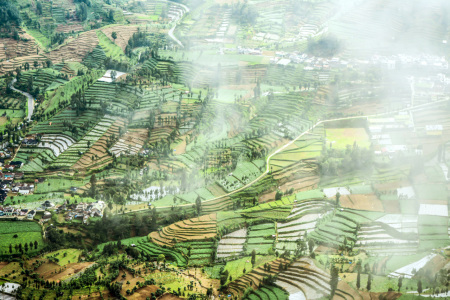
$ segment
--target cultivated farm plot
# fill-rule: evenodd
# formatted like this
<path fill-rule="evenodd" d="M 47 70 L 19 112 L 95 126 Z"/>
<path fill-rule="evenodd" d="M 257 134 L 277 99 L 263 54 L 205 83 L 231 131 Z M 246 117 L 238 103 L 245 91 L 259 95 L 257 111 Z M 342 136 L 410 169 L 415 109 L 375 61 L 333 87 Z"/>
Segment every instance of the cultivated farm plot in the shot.
<path fill-rule="evenodd" d="M 237 165 L 235 170 L 219 182 L 222 187 L 228 191 L 231 191 L 237 189 L 250 182 L 261 174 L 261 164 L 258 164 L 258 160 L 254 162 L 239 162 Z"/>
<path fill-rule="evenodd" d="M 215 237 L 217 234 L 217 218 L 215 214 L 205 215 L 201 217 L 191 219 L 177 222 L 165 227 L 160 231 L 153 232 L 148 235 L 152 242 L 162 246 L 171 246 L 176 243 L 174 239 L 175 237 L 177 242 L 200 241 Z"/>
<path fill-rule="evenodd" d="M 54 62 L 60 62 L 64 59 L 65 62 L 71 61 L 80 62 L 84 59 L 86 55 L 92 51 L 98 45 L 99 41 L 95 29 L 87 32 L 82 33 L 74 39 L 70 41 L 66 44 L 54 50 L 49 53 L 49 58 Z"/>
<path fill-rule="evenodd" d="M 57 167 L 70 167 L 74 165 L 85 152 L 89 149 L 89 145 L 94 145 L 104 134 L 112 125 L 115 122 L 116 118 L 111 116 L 105 115 L 92 129 L 89 133 L 84 136 L 81 140 L 74 144 L 59 156 L 52 164 L 52 166 Z"/>
<path fill-rule="evenodd" d="M 124 121 L 122 118 L 118 118 L 105 133 L 102 137 L 93 144 L 75 164 L 72 168 L 80 170 L 87 169 L 97 169 L 102 167 L 112 161 L 112 157 L 108 153 L 108 140 L 119 135 L 119 128 L 124 125 Z"/>
<path fill-rule="evenodd" d="M 37 147 L 43 148 L 47 148 L 51 149 L 55 157 L 57 157 L 75 143 L 75 141 L 72 137 L 62 134 L 46 134 L 41 138 L 41 142 L 40 142 Z"/>
<path fill-rule="evenodd" d="M 341 207 L 362 210 L 375 211 L 384 212 L 384 208 L 382 202 L 374 195 L 363 195 L 354 194 L 348 195 L 341 196 L 339 201 Z"/>
<path fill-rule="evenodd" d="M 222 258 L 240 254 L 243 250 L 245 242 L 245 238 L 247 234 L 246 228 L 243 228 L 223 236 L 219 242 L 217 250 L 217 258 Z"/>
<path fill-rule="evenodd" d="M 148 129 L 130 129 L 111 147 L 110 151 L 117 156 L 123 155 L 135 155 L 139 153 L 148 137 Z"/>
<path fill-rule="evenodd" d="M 313 259 L 307 258 L 301 258 L 288 267 L 288 269 L 279 273 L 275 284 L 281 287 L 291 295 L 295 295 L 300 298 L 295 299 L 302 299 L 302 295 L 306 299 L 319 299 L 329 294 L 330 288 L 329 281 L 330 283 L 330 275 L 314 265 Z M 340 291 L 336 291 L 336 295 L 340 295 Z"/>
<path fill-rule="evenodd" d="M 263 223 L 263 224 L 251 226 L 247 234 L 247 248 L 246 250 L 249 255 L 254 249 L 257 254 L 268 254 L 269 249 L 273 247 L 275 238 L 275 223 Z"/>
<path fill-rule="evenodd" d="M 36 222 L 28 221 L 6 221 L 2 220 L 0 223 L 0 251 L 3 253 L 9 253 L 9 246 L 12 245 L 12 254 L 17 253 L 15 246 L 16 245 L 22 244 L 24 250 L 25 243 L 29 244 L 31 241 L 33 244 L 32 250 L 30 246 L 28 253 L 29 252 L 36 252 L 40 250 L 43 246 L 43 241 L 42 237 L 41 228 Z M 38 244 L 37 249 L 35 249 L 34 244 L 35 240 Z M 17 237 L 13 236 L 17 235 Z"/>
<path fill-rule="evenodd" d="M 327 148 L 331 144 L 333 148 L 338 149 L 346 149 L 347 145 L 352 146 L 356 143 L 358 147 L 367 148 L 370 146 L 370 140 L 368 134 L 364 128 L 327 128 L 326 131 Z"/>

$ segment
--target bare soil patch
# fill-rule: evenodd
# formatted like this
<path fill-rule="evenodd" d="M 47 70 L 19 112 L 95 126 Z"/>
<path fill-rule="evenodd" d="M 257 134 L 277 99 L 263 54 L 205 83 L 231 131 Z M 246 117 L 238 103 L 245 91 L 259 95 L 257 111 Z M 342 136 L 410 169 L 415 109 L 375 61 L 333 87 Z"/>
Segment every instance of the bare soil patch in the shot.
<path fill-rule="evenodd" d="M 87 268 L 94 264 L 93 262 L 86 262 L 82 263 L 73 263 L 69 264 L 62 268 L 59 266 L 57 266 L 63 270 L 59 273 L 55 274 L 48 273 L 41 274 L 41 278 L 42 276 L 45 280 L 54 281 L 59 281 L 68 279 L 73 276 L 83 271 Z"/>
<path fill-rule="evenodd" d="M 361 210 L 374 211 L 384 212 L 384 208 L 382 202 L 374 195 L 355 195 L 344 195 L 340 197 L 340 204 L 342 207 Z"/>

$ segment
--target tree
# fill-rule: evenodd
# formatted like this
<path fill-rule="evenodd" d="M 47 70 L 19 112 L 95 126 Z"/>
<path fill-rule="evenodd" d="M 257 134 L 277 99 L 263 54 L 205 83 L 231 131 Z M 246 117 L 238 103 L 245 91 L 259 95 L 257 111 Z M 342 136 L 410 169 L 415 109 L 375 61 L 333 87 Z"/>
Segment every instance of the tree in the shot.
<path fill-rule="evenodd" d="M 96 183 L 97 181 L 95 175 L 96 174 L 93 174 L 90 179 L 90 183 L 91 187 L 90 188 L 90 192 L 91 196 L 95 196 L 96 187 Z"/>
<path fill-rule="evenodd" d="M 356 285 L 357 289 L 360 289 L 360 277 L 361 273 L 359 268 L 358 270 L 357 277 Z"/>
<path fill-rule="evenodd" d="M 417 284 L 417 290 L 419 294 L 420 295 L 423 291 L 422 284 L 421 280 L 419 280 Z"/>
<path fill-rule="evenodd" d="M 117 38 L 117 33 L 116 32 L 112 32 L 111 37 L 114 39 L 114 43 Z"/>
<path fill-rule="evenodd" d="M 157 259 L 158 263 L 159 263 L 165 260 L 165 258 L 164 254 L 159 254 Z"/>
<path fill-rule="evenodd" d="M 339 191 L 336 193 L 336 205 L 339 206 L 340 197 L 341 195 Z"/>
<path fill-rule="evenodd" d="M 196 207 L 197 213 L 199 216 L 202 209 L 201 200 L 200 196 L 198 196 L 196 200 Z"/>
<path fill-rule="evenodd" d="M 39 1 L 37 2 L 36 3 L 36 11 L 38 15 L 42 15 L 42 5 L 40 1 Z"/>
<path fill-rule="evenodd" d="M 398 290 L 399 292 L 402 286 L 403 277 L 401 275 L 398 279 Z"/>
<path fill-rule="evenodd" d="M 309 239 L 308 242 L 308 244 L 309 252 L 312 253 L 314 249 L 315 243 L 313 239 Z"/>
<path fill-rule="evenodd" d="M 111 73 L 111 78 L 114 82 L 115 81 L 117 74 L 118 73 L 114 70 L 112 70 Z"/>
<path fill-rule="evenodd" d="M 371 290 L 371 286 L 372 276 L 369 272 L 368 278 L 367 285 L 366 287 L 369 292 Z"/>
<path fill-rule="evenodd" d="M 339 272 L 338 268 L 333 265 L 331 268 L 330 288 L 330 299 L 333 299 L 333 297 L 337 288 L 338 283 L 339 279 Z"/>
<path fill-rule="evenodd" d="M 251 253 L 251 261 L 252 267 L 254 267 L 256 259 L 256 252 L 254 248 Z"/>

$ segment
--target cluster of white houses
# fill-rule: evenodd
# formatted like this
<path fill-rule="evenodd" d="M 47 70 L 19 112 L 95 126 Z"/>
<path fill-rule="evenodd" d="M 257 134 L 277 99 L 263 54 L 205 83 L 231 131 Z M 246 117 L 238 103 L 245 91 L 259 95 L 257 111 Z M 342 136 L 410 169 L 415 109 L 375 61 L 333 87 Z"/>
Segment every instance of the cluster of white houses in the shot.
<path fill-rule="evenodd" d="M 34 209 L 19 208 L 11 206 L 5 206 L 7 207 L 0 206 L 0 217 L 5 217 L 9 218 L 16 217 L 33 220 L 37 212 L 44 212 L 40 220 L 43 223 L 50 220 L 53 214 L 48 210 L 53 210 L 55 213 L 64 214 L 67 222 L 74 220 L 79 220 L 86 224 L 90 217 L 103 217 L 103 212 L 106 206 L 103 201 L 99 201 L 92 203 L 88 203 L 64 204 L 55 206 L 51 201 L 47 200 L 42 203 L 41 207 Z"/>

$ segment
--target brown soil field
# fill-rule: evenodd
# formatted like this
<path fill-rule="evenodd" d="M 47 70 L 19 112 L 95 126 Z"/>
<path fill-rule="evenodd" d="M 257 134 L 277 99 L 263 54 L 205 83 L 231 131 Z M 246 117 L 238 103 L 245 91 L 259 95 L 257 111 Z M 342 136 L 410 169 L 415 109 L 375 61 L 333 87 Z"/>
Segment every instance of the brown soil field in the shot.
<path fill-rule="evenodd" d="M 358 300 L 363 299 L 359 293 L 348 285 L 348 283 L 342 280 L 338 282 L 338 289 L 343 291 L 349 294 L 353 297 L 354 300 Z M 337 298 L 336 296 L 335 298 Z"/>
<path fill-rule="evenodd" d="M 14 269 L 16 273 L 20 271 L 21 269 L 20 264 L 17 262 L 11 262 L 13 263 L 8 263 L 1 268 L 0 269 L 0 277 L 5 277 L 6 274 L 11 274 Z"/>
<path fill-rule="evenodd" d="M 9 71 L 13 71 L 17 68 L 23 65 L 27 62 L 29 63 L 30 67 L 30 69 L 34 69 L 34 61 L 38 61 L 41 66 L 48 58 L 45 56 L 41 54 L 37 55 L 35 52 L 33 55 L 23 56 L 17 57 L 8 61 L 6 61 L 0 62 L 0 74 L 3 74 Z"/>
<path fill-rule="evenodd" d="M 450 260 L 449 258 L 445 258 L 440 255 L 437 255 L 427 263 L 421 270 L 425 271 L 424 272 L 424 274 L 432 274 L 432 276 L 437 273 L 447 264 L 450 262 Z"/>
<path fill-rule="evenodd" d="M 8 264 L 7 262 L 0 262 L 0 270 Z"/>
<path fill-rule="evenodd" d="M 134 300 L 146 300 L 151 294 L 152 293 L 157 292 L 155 291 L 159 288 L 156 286 L 147 286 L 136 290 L 136 291 L 133 295 L 127 296 L 126 295 L 127 299 Z M 158 298 L 161 299 L 163 298 Z"/>
<path fill-rule="evenodd" d="M 68 279 L 78 273 L 83 271 L 87 268 L 94 264 L 93 262 L 85 262 L 83 263 L 73 263 L 69 264 L 64 267 L 62 272 L 57 274 L 51 274 L 52 271 L 48 271 L 43 273 L 40 273 L 42 277 L 46 280 L 53 281 L 59 281 Z M 58 266 L 59 270 L 60 266 Z"/>
<path fill-rule="evenodd" d="M 102 167 L 105 163 L 111 159 L 111 156 L 107 152 L 107 142 L 111 137 L 113 135 L 118 136 L 119 132 L 119 128 L 124 125 L 124 121 L 122 118 L 118 118 L 113 124 L 97 142 L 92 145 L 78 161 L 74 164 L 73 168 L 79 170 L 91 169 L 94 170 Z M 94 160 L 91 158 L 94 157 Z"/>
<path fill-rule="evenodd" d="M 75 32 L 79 32 L 83 31 L 83 26 L 80 24 L 59 24 L 56 29 L 57 32 L 61 32 L 68 33 L 73 31 Z"/>
<path fill-rule="evenodd" d="M 26 34 L 22 34 L 21 37 L 29 40 L 25 41 L 20 40 L 18 41 L 11 38 L 0 38 L 0 60 L 8 59 L 12 59 L 16 57 L 33 55 L 38 53 L 37 52 L 38 47 L 34 40 L 30 35 Z"/>
<path fill-rule="evenodd" d="M 360 294 L 364 300 L 380 300 L 378 299 L 393 300 L 398 299 L 402 294 L 397 292 L 393 292 L 377 293 L 364 291 L 360 291 Z"/>
<path fill-rule="evenodd" d="M 121 25 L 117 26 L 114 26 L 106 28 L 101 30 L 109 39 L 117 44 L 124 52 L 129 40 L 134 33 L 137 32 L 137 26 L 126 26 Z M 117 39 L 114 41 L 114 40 L 111 36 L 112 32 L 116 32 L 117 34 Z"/>
<path fill-rule="evenodd" d="M 167 293 L 165 294 L 159 298 L 157 299 L 160 300 L 177 300 L 184 299 L 169 293 Z"/>
<path fill-rule="evenodd" d="M 361 210 L 375 211 L 384 212 L 383 203 L 374 195 L 355 195 L 344 195 L 340 197 L 340 204 L 342 207 Z"/>
<path fill-rule="evenodd" d="M 59 63 L 64 59 L 65 62 L 71 61 L 80 62 L 84 59 L 87 54 L 89 53 L 98 45 L 99 41 L 95 30 L 91 30 L 80 34 L 79 36 L 73 39 L 66 44 L 50 52 L 48 56 L 55 63 Z"/>
<path fill-rule="evenodd" d="M 55 275 L 60 269 L 64 269 L 61 266 L 55 263 L 51 262 L 47 262 L 43 264 L 35 271 L 43 277 L 45 273 L 46 276 Z"/>
<path fill-rule="evenodd" d="M 111 299 L 112 299 L 112 297 L 107 289 L 103 291 L 101 291 L 101 293 L 103 297 L 101 297 L 99 292 L 92 292 L 90 298 L 88 295 L 84 295 L 80 296 L 76 295 L 72 296 L 72 300 L 79 300 L 81 296 L 81 299 L 92 300 Z"/>
<path fill-rule="evenodd" d="M 132 288 L 137 285 L 136 284 L 137 282 L 141 282 L 145 281 L 145 279 L 139 276 L 134 276 L 129 272 L 126 270 L 119 270 L 119 275 L 114 282 L 119 282 L 123 284 L 122 286 L 122 290 L 121 292 L 123 296 L 126 296 L 126 290 Z M 157 287 L 155 286 L 151 286 L 152 290 L 156 291 Z M 143 299 L 139 296 L 135 298 L 129 298 L 132 299 Z M 125 274 L 125 278 L 121 277 Z M 128 285 L 127 282 L 131 282 Z M 144 291 L 141 292 L 144 293 Z"/>
<path fill-rule="evenodd" d="M 130 152 L 136 154 L 140 151 L 148 137 L 148 129 L 131 129 L 124 134 L 124 135 L 120 137 L 116 143 L 112 146 L 111 151 L 117 156 L 124 152 L 130 150 Z"/>
<path fill-rule="evenodd" d="M 393 214 L 401 213 L 401 210 L 399 201 L 394 200 L 390 200 L 388 201 L 384 201 L 382 202 L 384 207 L 384 211 L 387 213 L 395 213 Z"/>

